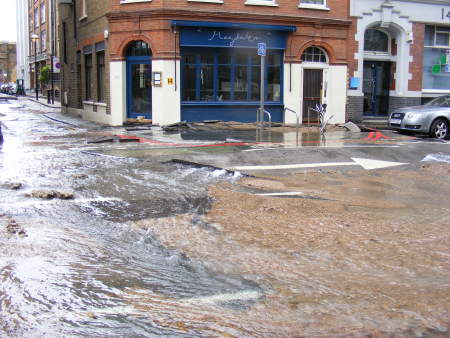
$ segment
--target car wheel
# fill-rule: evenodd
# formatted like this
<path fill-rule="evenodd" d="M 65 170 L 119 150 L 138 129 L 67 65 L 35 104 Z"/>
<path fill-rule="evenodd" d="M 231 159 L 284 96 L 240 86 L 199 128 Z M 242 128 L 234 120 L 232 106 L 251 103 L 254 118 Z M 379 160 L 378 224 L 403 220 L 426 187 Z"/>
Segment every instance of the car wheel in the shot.
<path fill-rule="evenodd" d="M 448 121 L 442 118 L 438 118 L 438 119 L 434 121 L 431 127 L 430 132 L 430 136 L 433 137 L 440 139 L 446 139 L 449 134 L 449 125 Z"/>

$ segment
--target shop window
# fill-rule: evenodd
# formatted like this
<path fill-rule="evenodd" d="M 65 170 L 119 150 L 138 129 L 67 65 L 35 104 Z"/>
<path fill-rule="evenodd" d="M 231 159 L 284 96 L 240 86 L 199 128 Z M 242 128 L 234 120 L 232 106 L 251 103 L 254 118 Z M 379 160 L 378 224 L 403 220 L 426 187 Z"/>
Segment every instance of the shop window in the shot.
<path fill-rule="evenodd" d="M 92 54 L 87 54 L 89 55 L 85 55 L 85 99 L 87 100 L 91 100 L 92 98 L 92 89 L 91 91 L 92 85 Z"/>
<path fill-rule="evenodd" d="M 423 89 L 430 90 L 450 90 L 450 54 L 448 50 L 450 47 L 450 27 L 430 26 L 426 26 L 425 29 L 423 71 Z"/>
<path fill-rule="evenodd" d="M 326 54 L 321 48 L 317 47 L 308 47 L 303 53 L 300 59 L 304 62 L 312 62 L 325 63 L 327 62 L 327 58 Z"/>
<path fill-rule="evenodd" d="M 191 49 L 185 48 L 182 52 L 182 101 L 187 102 L 197 101 L 204 102 L 226 102 L 235 101 L 239 102 L 246 101 L 251 102 L 259 101 L 260 95 L 261 66 L 260 62 L 261 58 L 255 54 L 254 50 L 244 49 L 223 50 L 217 49 Z M 266 74 L 266 100 L 280 103 L 281 99 L 282 51 L 268 51 L 267 62 L 265 70 Z"/>
<path fill-rule="evenodd" d="M 389 53 L 390 40 L 388 34 L 380 30 L 376 29 L 367 29 L 365 33 L 364 40 L 364 51 L 374 52 Z"/>
<path fill-rule="evenodd" d="M 102 51 L 96 54 L 97 62 L 97 98 L 98 102 L 104 102 L 104 86 L 105 76 L 104 78 L 105 70 L 105 53 L 106 52 Z"/>

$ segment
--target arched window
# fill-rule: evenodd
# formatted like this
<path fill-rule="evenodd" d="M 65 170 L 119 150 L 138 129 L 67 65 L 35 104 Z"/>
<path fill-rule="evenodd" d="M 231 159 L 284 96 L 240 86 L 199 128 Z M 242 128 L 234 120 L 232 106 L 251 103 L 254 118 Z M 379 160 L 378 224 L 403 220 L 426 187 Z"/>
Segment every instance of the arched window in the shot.
<path fill-rule="evenodd" d="M 138 41 L 133 41 L 128 47 L 126 52 L 126 56 L 151 56 L 151 51 L 148 44 L 145 42 L 140 40 Z"/>
<path fill-rule="evenodd" d="M 325 63 L 327 62 L 327 58 L 325 53 L 321 48 L 315 47 L 308 47 L 303 53 L 300 59 L 304 62 L 316 62 Z"/>
<path fill-rule="evenodd" d="M 380 30 L 376 29 L 369 29 L 365 31 L 364 44 L 364 51 L 378 52 L 389 53 L 389 38 L 388 34 Z"/>

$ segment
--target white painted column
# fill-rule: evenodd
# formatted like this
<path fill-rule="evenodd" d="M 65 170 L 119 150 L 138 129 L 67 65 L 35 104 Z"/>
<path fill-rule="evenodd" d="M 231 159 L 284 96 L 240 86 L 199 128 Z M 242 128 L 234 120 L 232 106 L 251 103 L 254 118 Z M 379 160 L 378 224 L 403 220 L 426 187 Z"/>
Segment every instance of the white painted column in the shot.
<path fill-rule="evenodd" d="M 126 120 L 126 61 L 111 61 L 110 64 L 110 96 L 111 116 L 110 125 L 117 126 L 123 125 Z"/>
<path fill-rule="evenodd" d="M 302 81 L 303 75 L 302 68 L 300 64 L 294 63 L 290 66 L 287 62 L 284 65 L 284 103 L 285 107 L 294 110 L 298 114 L 300 114 L 300 125 L 302 122 L 301 110 L 302 108 Z M 294 113 L 287 111 L 285 113 L 284 120 L 286 124 L 296 124 L 296 117 Z"/>
<path fill-rule="evenodd" d="M 161 125 L 165 125 L 178 122 L 181 120 L 180 82 L 180 62 L 176 60 L 176 66 L 174 60 L 152 60 L 152 72 L 162 72 L 162 81 L 161 86 L 152 86 L 152 120 L 153 124 Z M 175 65 L 177 77 L 175 80 Z M 173 80 L 171 84 L 169 84 L 169 79 Z"/>
<path fill-rule="evenodd" d="M 333 123 L 345 123 L 346 101 L 346 96 L 347 92 L 346 88 L 347 82 L 347 66 L 330 66 L 326 73 L 325 79 L 327 88 L 327 95 L 326 99 L 327 107 L 327 117 L 334 115 L 334 117 L 328 122 Z"/>

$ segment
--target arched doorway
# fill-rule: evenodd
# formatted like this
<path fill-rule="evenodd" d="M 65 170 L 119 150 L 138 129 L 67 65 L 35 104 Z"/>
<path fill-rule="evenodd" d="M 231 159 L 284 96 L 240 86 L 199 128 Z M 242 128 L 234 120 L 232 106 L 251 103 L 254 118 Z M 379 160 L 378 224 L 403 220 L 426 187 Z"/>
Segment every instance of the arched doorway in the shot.
<path fill-rule="evenodd" d="M 152 99 L 151 70 L 151 51 L 148 44 L 143 41 L 133 41 L 128 47 L 126 51 L 126 67 L 127 75 L 126 79 L 127 97 L 127 118 L 135 118 L 142 116 L 148 119 L 152 119 Z"/>
<path fill-rule="evenodd" d="M 364 50 L 365 56 L 363 68 L 363 82 L 364 104 L 364 116 L 371 116 L 378 115 L 383 116 L 388 115 L 389 107 L 389 100 L 391 79 L 392 59 L 392 47 L 391 36 L 387 31 L 377 28 L 373 28 L 365 30 L 364 43 Z"/>
<path fill-rule="evenodd" d="M 328 67 L 328 60 L 326 52 L 321 47 L 311 46 L 304 51 L 301 57 L 303 68 L 303 105 L 302 109 L 303 113 L 303 122 L 318 122 L 318 117 L 317 112 L 311 111 L 314 114 L 309 114 L 310 108 L 314 108 L 318 105 L 322 104 L 323 98 L 327 97 L 324 88 L 324 69 Z"/>

